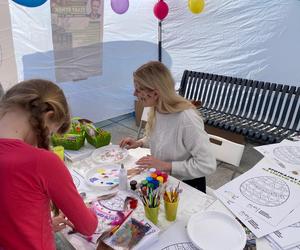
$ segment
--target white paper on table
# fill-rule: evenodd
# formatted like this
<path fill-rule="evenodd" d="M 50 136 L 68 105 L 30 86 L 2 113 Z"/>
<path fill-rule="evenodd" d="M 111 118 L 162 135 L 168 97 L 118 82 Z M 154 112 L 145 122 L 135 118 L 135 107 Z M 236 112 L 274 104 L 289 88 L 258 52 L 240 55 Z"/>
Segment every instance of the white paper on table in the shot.
<path fill-rule="evenodd" d="M 276 242 L 271 239 L 267 237 L 265 237 L 266 240 L 270 246 L 273 250 L 298 250 L 300 249 L 300 245 L 298 246 L 293 247 L 289 248 L 281 248 Z"/>
<path fill-rule="evenodd" d="M 300 221 L 300 206 L 298 206 L 288 214 L 288 215 L 282 222 L 275 226 L 267 222 L 260 217 L 258 217 L 256 213 L 251 210 L 249 211 L 246 207 L 242 207 L 243 203 L 240 203 L 238 198 L 242 195 L 239 192 L 235 194 L 231 192 L 224 193 L 222 188 L 229 184 L 225 184 L 224 186 L 217 190 L 216 189 L 215 193 L 221 202 L 222 201 L 226 207 L 230 210 L 252 231 L 255 236 L 259 238 L 264 236 L 275 231 L 286 227 L 290 225 Z M 257 164 L 253 169 L 257 168 L 261 168 L 261 166 L 265 166 L 265 163 L 269 161 L 265 158 Z M 233 182 L 238 180 L 241 176 L 232 181 Z M 250 169 L 247 173 L 254 170 Z M 242 175 L 243 177 L 246 173 Z"/>
<path fill-rule="evenodd" d="M 280 229 L 284 228 L 299 221 L 300 215 L 300 207 L 298 207 L 290 214 L 288 216 L 285 220 L 278 225 L 277 226 L 273 226 L 267 223 L 263 220 L 257 217 L 242 207 L 237 204 L 235 200 L 225 197 L 218 193 L 218 190 L 216 190 L 215 193 L 218 197 L 218 199 L 237 217 L 238 217 L 257 238 L 260 238 Z"/>
<path fill-rule="evenodd" d="M 272 241 L 281 248 L 284 249 L 289 249 L 296 246 L 300 245 L 300 237 L 299 239 L 300 231 L 300 222 L 299 222 L 292 225 L 277 231 L 266 236 L 266 238 Z"/>
<path fill-rule="evenodd" d="M 73 169 L 69 169 L 70 173 L 73 179 L 73 181 L 79 193 L 82 192 L 90 192 L 91 190 L 91 188 L 87 185 L 83 175 L 77 170 Z"/>
<path fill-rule="evenodd" d="M 293 141 L 285 140 L 280 143 L 273 144 L 255 147 L 255 149 L 268 158 L 277 164 L 282 168 L 285 169 L 296 176 L 298 175 L 292 172 L 297 171 L 299 175 L 300 173 L 300 141 Z"/>
<path fill-rule="evenodd" d="M 229 199 L 232 198 L 238 205 L 254 215 L 255 216 L 265 221 L 272 226 L 276 226 L 281 222 L 296 208 L 300 205 L 300 179 L 296 177 L 290 176 L 288 172 L 283 170 L 265 158 L 247 172 L 219 188 L 217 193 Z"/>
<path fill-rule="evenodd" d="M 195 247 L 192 243 L 188 237 L 186 227 L 186 222 L 178 220 L 176 222 L 160 235 L 159 239 L 160 240 L 153 245 L 152 245 L 151 249 L 164 250 L 195 250 L 199 249 Z"/>

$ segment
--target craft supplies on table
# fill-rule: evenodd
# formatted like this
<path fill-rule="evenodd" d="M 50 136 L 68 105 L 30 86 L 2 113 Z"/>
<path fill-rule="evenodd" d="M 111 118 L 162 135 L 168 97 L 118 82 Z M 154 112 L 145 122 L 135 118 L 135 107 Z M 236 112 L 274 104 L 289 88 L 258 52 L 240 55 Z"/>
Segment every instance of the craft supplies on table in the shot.
<path fill-rule="evenodd" d="M 144 206 L 144 210 L 146 218 L 147 218 L 155 224 L 159 223 L 158 222 L 158 217 L 160 206 L 160 199 L 162 191 L 163 186 L 163 182 L 167 180 L 167 177 L 162 177 L 160 171 L 153 171 L 149 172 L 149 176 L 145 178 L 147 179 L 142 180 L 138 191 L 139 196 Z M 162 181 L 157 180 L 157 177 L 161 177 Z"/>

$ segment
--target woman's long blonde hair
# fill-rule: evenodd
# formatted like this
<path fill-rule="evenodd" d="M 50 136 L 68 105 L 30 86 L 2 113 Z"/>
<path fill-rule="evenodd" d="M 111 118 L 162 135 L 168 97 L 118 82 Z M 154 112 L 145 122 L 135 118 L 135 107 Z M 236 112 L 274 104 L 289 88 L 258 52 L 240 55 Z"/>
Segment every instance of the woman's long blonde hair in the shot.
<path fill-rule="evenodd" d="M 35 133 L 37 140 L 38 147 L 48 149 L 49 147 L 49 131 L 46 127 L 43 117 L 43 114 L 48 111 L 54 111 L 50 121 L 60 123 L 59 133 L 65 133 L 68 129 L 70 125 L 70 114 L 67 102 L 63 91 L 55 84 L 53 82 L 41 79 L 33 79 L 21 82 L 9 89 L 0 100 L 0 115 L 2 116 L 12 108 L 17 107 L 22 108 L 30 114 L 29 122 L 32 129 Z"/>
<path fill-rule="evenodd" d="M 171 74 L 169 70 L 165 65 L 160 62 L 156 61 L 150 61 L 137 69 L 133 74 L 134 81 L 138 86 L 142 90 L 157 90 L 159 93 L 159 97 L 158 102 L 156 106 L 151 108 L 149 112 L 148 119 L 146 127 L 146 135 L 150 135 L 155 123 L 155 111 L 167 114 L 180 112 L 187 109 L 194 108 L 196 107 L 193 104 L 176 93 L 175 88 L 175 83 Z"/>

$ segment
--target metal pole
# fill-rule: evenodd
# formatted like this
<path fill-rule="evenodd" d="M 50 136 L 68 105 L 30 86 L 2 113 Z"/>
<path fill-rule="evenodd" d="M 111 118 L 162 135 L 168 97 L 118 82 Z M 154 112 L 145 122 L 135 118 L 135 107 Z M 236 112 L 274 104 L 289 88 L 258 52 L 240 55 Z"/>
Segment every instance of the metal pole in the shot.
<path fill-rule="evenodd" d="M 161 63 L 162 59 L 162 21 L 159 21 L 158 26 L 158 59 Z"/>

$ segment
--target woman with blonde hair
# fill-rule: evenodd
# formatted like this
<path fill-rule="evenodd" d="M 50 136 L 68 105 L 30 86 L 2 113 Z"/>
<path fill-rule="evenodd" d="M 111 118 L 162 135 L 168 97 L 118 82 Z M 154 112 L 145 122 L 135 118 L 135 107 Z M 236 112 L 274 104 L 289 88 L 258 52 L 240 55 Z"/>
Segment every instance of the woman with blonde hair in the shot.
<path fill-rule="evenodd" d="M 153 167 L 159 170 L 166 171 L 196 188 L 204 192 L 206 186 L 205 177 L 215 171 L 216 167 L 216 161 L 211 149 L 208 136 L 204 129 L 204 125 L 200 115 L 192 103 L 177 94 L 175 90 L 175 84 L 170 72 L 166 66 L 159 62 L 153 61 L 143 65 L 133 73 L 135 91 L 134 94 L 144 107 L 151 107 L 149 113 L 146 128 L 146 136 L 138 141 L 131 138 L 125 138 L 120 142 L 120 146 L 128 148 L 146 147 L 150 147 L 151 151 L 151 155 L 143 157 L 137 161 L 137 164 L 142 166 Z"/>
<path fill-rule="evenodd" d="M 45 249 L 56 249 L 53 231 L 59 230 L 66 224 L 74 226 L 76 230 L 86 235 L 93 234 L 97 226 L 97 216 L 87 208 L 77 191 L 69 171 L 58 157 L 49 150 L 49 138 L 52 132 L 64 133 L 68 130 L 70 123 L 70 116 L 67 102 L 62 90 L 52 82 L 39 79 L 35 79 L 21 82 L 9 89 L 0 100 L 0 198 L 1 202 L 0 209 L 0 249 L 20 249 L 24 250 Z M 67 218 L 57 218 L 52 228 L 50 209 L 51 200 L 62 211 Z"/>

